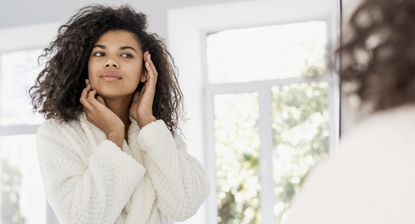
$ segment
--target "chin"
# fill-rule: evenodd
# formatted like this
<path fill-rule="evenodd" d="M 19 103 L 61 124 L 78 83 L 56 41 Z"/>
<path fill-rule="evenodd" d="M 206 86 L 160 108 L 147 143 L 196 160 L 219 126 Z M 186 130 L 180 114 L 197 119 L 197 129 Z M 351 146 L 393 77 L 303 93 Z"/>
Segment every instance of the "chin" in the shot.
<path fill-rule="evenodd" d="M 97 90 L 98 95 L 99 95 L 106 99 L 115 99 L 127 97 L 131 96 L 133 93 L 133 91 L 129 92 L 131 91 L 125 92 L 127 91 L 113 91 L 115 90 L 109 91 L 101 90 Z"/>

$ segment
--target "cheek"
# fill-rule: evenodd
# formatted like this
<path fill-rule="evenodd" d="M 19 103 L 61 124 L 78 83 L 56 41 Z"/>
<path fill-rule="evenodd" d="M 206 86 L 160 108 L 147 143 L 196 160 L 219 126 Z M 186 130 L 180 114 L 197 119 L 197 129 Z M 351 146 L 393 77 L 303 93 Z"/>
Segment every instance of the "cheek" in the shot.
<path fill-rule="evenodd" d="M 90 60 L 88 64 L 88 78 L 92 87 L 92 88 L 96 88 L 99 86 L 96 86 L 98 81 L 98 77 L 96 75 L 97 69 L 98 71 L 97 64 L 98 63 L 95 63 Z"/>
<path fill-rule="evenodd" d="M 95 73 L 94 72 L 94 64 L 90 59 L 88 62 L 88 79 L 91 79 L 91 74 Z"/>
<path fill-rule="evenodd" d="M 135 66 L 131 66 L 129 69 L 129 77 L 130 81 L 131 81 L 138 84 L 140 81 L 141 77 L 143 74 L 143 69 L 137 65 Z"/>

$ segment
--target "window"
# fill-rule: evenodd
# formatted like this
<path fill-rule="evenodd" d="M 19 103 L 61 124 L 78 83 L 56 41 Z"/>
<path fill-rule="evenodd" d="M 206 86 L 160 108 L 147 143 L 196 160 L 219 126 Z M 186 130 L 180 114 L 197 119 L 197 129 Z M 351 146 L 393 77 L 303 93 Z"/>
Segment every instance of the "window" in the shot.
<path fill-rule="evenodd" d="M 37 59 L 41 52 L 40 48 L 35 50 L 19 51 L 3 53 L 0 57 L 1 68 L 0 72 L 1 76 L 0 87 L 0 124 L 3 125 L 34 124 L 39 124 L 42 120 L 41 116 L 32 113 L 31 106 L 27 93 L 28 89 L 34 82 L 37 75 L 40 71 L 41 66 L 38 66 Z"/>
<path fill-rule="evenodd" d="M 28 87 L 33 84 L 36 75 L 39 71 L 37 64 L 37 58 L 41 53 L 40 49 L 23 51 L 8 52 L 0 55 L 0 62 L 1 66 L 0 75 L 0 123 L 2 131 L 0 139 L 1 181 L 2 196 L 1 204 L 2 223 L 26 223 L 31 224 L 46 223 L 46 201 L 37 158 L 35 138 L 35 127 L 42 121 L 41 117 L 32 114 L 27 93 Z"/>
<path fill-rule="evenodd" d="M 325 0 L 308 1 L 302 0 L 287 1 L 268 1 L 242 2 L 168 10 L 168 45 L 180 72 L 179 79 L 185 98 L 185 110 L 189 119 L 182 130 L 188 138 L 189 152 L 202 161 L 210 180 L 211 192 L 203 210 L 199 210 L 198 217 L 185 223 L 202 223 L 206 224 L 223 223 L 284 223 L 284 215 L 310 168 L 327 155 L 337 142 L 339 121 L 338 110 L 338 79 L 333 67 L 327 67 L 328 59 L 337 43 L 339 8 L 337 2 Z"/>
<path fill-rule="evenodd" d="M 213 140 L 215 158 L 217 218 L 219 223 L 261 223 L 261 210 L 273 210 L 275 223 L 283 223 L 284 215 L 309 170 L 322 158 L 326 156 L 329 150 L 329 121 L 335 121 L 334 116 L 330 119 L 329 96 L 337 87 L 330 84 L 331 77 L 326 66 L 327 26 L 326 21 L 308 21 L 295 23 L 221 31 L 208 35 L 206 44 L 208 73 L 207 100 L 213 99 L 213 119 L 214 127 Z M 272 168 L 259 172 L 266 167 L 260 164 L 272 164 Z M 272 179 L 271 186 L 263 186 L 268 184 L 264 179 Z M 261 202 L 260 198 L 268 199 L 269 203 Z"/>
<path fill-rule="evenodd" d="M 35 80 L 43 65 L 43 60 L 38 65 L 38 59 L 43 49 L 55 35 L 58 24 L 44 24 L 31 26 L 0 29 L 1 42 L 0 47 L 0 155 L 1 167 L 0 171 L 1 183 L 0 188 L 2 193 L 0 197 L 1 207 L 0 211 L 1 217 L 1 223 L 19 224 L 23 223 L 32 224 L 52 224 L 57 223 L 52 211 L 48 208 L 38 163 L 36 147 L 36 130 L 43 121 L 42 116 L 33 113 L 28 94 L 28 88 L 33 85 Z"/>

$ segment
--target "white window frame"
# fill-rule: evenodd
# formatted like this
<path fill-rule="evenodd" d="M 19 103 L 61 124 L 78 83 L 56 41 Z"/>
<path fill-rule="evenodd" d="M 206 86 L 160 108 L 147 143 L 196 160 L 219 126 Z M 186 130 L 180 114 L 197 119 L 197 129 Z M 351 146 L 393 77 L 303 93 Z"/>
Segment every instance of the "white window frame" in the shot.
<path fill-rule="evenodd" d="M 46 47 L 53 39 L 55 37 L 60 23 L 48 23 L 46 24 L 40 24 L 27 26 L 6 28 L 0 29 L 0 55 L 10 52 L 27 50 L 42 49 Z M 39 125 L 0 125 L 0 136 L 20 135 L 29 134 L 36 134 Z M 57 224 L 58 222 L 51 209 L 47 204 L 47 209 L 46 220 L 47 224 Z M 2 80 L 0 77 L 0 82 Z"/>
<path fill-rule="evenodd" d="M 206 36 L 210 33 L 230 29 L 291 23 L 314 20 L 322 20 L 327 22 L 328 44 L 327 49 L 330 54 L 339 43 L 340 19 L 340 2 L 328 0 L 293 0 L 291 1 L 252 1 L 172 9 L 168 10 L 167 16 L 168 28 L 168 46 L 179 69 L 179 80 L 184 96 L 185 112 L 190 119 L 185 124 L 183 130 L 186 136 L 191 140 L 188 144 L 190 153 L 202 161 L 210 182 L 211 191 L 207 201 L 197 215 L 186 223 L 193 223 L 216 224 L 217 220 L 216 193 L 213 132 L 213 95 L 219 93 L 230 93 L 255 91 L 259 93 L 260 115 L 261 163 L 260 167 L 261 183 L 261 209 L 262 223 L 268 224 L 275 223 L 273 209 L 274 200 L 273 195 L 273 179 L 270 173 L 265 170 L 272 170 L 272 163 L 270 153 L 272 146 L 272 131 L 270 117 L 263 115 L 271 114 L 271 95 L 270 86 L 301 82 L 309 82 L 323 80 L 328 82 L 330 90 L 329 96 L 330 130 L 330 150 L 333 150 L 339 139 L 339 105 L 338 68 L 330 68 L 327 74 L 320 77 L 310 78 L 295 78 L 283 80 L 272 80 L 243 83 L 209 84 L 207 78 L 206 51 Z"/>

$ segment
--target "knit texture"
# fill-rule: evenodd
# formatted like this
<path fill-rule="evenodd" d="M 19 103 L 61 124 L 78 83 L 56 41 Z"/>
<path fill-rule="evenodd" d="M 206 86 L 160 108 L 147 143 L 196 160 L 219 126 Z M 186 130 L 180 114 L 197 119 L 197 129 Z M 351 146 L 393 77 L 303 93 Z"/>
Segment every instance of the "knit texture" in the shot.
<path fill-rule="evenodd" d="M 186 152 L 186 145 L 179 135 L 172 136 L 165 124 L 161 119 L 147 125 L 141 130 L 132 118 L 128 133 L 129 144 L 125 140 L 122 149 L 111 141 L 107 140 L 105 134 L 86 119 L 85 114 L 81 114 L 79 121 L 61 123 L 53 119 L 48 120 L 38 129 L 37 138 L 37 143 L 39 162 L 48 201 L 61 224 L 84 224 L 88 223 L 105 224 L 167 224 L 176 221 L 183 221 L 195 214 L 209 193 L 209 185 L 202 167 L 198 161 Z"/>

